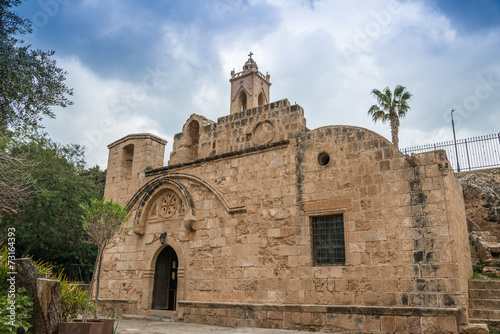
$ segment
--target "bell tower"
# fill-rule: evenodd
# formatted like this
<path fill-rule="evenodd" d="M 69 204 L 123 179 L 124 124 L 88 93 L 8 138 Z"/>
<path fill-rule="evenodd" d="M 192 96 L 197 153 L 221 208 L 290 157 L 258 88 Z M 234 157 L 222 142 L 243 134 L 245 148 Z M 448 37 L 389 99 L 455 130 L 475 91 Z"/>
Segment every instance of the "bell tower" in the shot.
<path fill-rule="evenodd" d="M 261 105 L 268 104 L 270 100 L 270 75 L 266 73 L 266 75 L 259 72 L 257 64 L 252 58 L 253 53 L 249 52 L 249 58 L 243 66 L 243 71 L 235 73 L 234 68 L 231 72 L 231 93 L 230 114 L 241 112 Z"/>

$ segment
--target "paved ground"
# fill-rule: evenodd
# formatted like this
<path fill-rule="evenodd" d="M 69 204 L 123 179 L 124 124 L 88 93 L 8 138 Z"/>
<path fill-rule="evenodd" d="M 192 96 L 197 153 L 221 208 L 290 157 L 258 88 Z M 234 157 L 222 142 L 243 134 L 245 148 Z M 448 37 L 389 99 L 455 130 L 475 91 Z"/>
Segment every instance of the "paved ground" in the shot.
<path fill-rule="evenodd" d="M 186 323 L 177 323 L 170 319 L 166 319 L 150 320 L 139 317 L 136 318 L 120 319 L 118 326 L 118 334 L 130 334 L 134 333 L 147 334 L 181 334 L 200 333 L 235 334 L 309 334 L 309 331 L 279 330 L 275 329 L 255 328 L 231 328 L 205 325 Z"/>

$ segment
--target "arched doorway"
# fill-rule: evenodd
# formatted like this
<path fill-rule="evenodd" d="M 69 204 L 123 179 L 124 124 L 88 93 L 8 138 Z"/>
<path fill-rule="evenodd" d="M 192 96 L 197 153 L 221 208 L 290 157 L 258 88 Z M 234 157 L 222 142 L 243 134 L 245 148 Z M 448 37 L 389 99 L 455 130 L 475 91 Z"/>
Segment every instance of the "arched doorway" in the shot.
<path fill-rule="evenodd" d="M 167 245 L 160 253 L 156 261 L 154 279 L 152 305 L 152 309 L 165 310 L 175 310 L 177 298 L 177 282 L 178 258 L 173 248 Z"/>

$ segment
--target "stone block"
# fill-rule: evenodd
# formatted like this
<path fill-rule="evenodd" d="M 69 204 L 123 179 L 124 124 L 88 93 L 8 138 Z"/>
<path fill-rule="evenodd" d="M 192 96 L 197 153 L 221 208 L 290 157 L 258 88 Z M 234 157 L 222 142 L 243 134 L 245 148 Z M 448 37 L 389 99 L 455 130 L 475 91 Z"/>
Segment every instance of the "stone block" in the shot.
<path fill-rule="evenodd" d="M 460 327 L 460 334 L 486 334 L 490 333 L 487 324 L 468 324 L 468 325 Z"/>
<path fill-rule="evenodd" d="M 394 316 L 382 316 L 381 319 L 381 331 L 384 333 L 394 333 L 395 331 L 395 320 Z"/>

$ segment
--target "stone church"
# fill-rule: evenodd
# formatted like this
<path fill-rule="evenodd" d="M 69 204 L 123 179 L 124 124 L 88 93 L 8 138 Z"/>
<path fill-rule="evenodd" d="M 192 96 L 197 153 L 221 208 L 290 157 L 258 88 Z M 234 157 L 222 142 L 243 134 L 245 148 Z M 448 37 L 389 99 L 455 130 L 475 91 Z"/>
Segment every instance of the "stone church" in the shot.
<path fill-rule="evenodd" d="M 214 121 L 193 113 L 175 137 L 168 165 L 163 165 L 166 140 L 150 134 L 131 134 L 110 144 L 105 197 L 127 206 L 132 216 L 127 226 L 132 228 L 130 233 L 106 251 L 101 282 L 102 303 L 121 312 L 174 317 L 180 321 L 232 326 L 311 329 L 360 333 L 455 333 L 468 324 L 468 282 L 472 271 L 464 205 L 461 188 L 443 150 L 406 157 L 385 138 L 365 128 L 336 125 L 308 130 L 302 107 L 285 100 L 270 102 L 270 76 L 262 74 L 251 54 L 240 72 L 231 71 L 230 114 Z"/>

